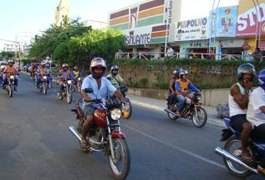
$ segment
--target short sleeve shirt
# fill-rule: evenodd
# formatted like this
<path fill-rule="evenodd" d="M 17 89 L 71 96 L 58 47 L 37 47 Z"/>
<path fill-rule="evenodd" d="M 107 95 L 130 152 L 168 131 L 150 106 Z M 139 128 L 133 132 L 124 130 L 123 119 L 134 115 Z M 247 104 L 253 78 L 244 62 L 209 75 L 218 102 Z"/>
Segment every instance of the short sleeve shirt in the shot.
<path fill-rule="evenodd" d="M 256 126 L 258 126 L 264 123 L 265 123 L 265 115 L 260 109 L 260 107 L 265 106 L 265 91 L 260 87 L 258 87 L 251 93 L 248 106 L 247 115 L 247 120 L 249 121 Z"/>
<path fill-rule="evenodd" d="M 108 96 L 112 96 L 115 92 L 117 90 L 106 77 L 102 77 L 101 80 L 101 85 L 99 88 L 96 81 L 97 80 L 93 78 L 92 75 L 88 75 L 83 81 L 81 88 L 81 90 L 83 90 L 87 88 L 91 88 L 93 89 L 93 93 L 87 93 L 90 98 L 93 99 L 104 99 Z M 89 103 L 83 102 L 86 104 L 88 104 Z"/>

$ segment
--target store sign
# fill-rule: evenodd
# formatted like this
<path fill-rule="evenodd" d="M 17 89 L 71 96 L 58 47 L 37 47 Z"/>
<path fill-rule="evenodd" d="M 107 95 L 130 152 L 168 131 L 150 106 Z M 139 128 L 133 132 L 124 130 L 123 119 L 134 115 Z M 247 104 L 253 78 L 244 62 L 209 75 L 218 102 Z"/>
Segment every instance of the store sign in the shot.
<path fill-rule="evenodd" d="M 265 0 L 261 0 L 259 1 L 259 5 L 255 6 L 247 0 L 241 0 L 238 9 L 237 28 L 237 36 L 252 36 L 256 34 L 257 33 L 258 35 L 260 31 L 261 34 L 265 34 Z M 259 25 L 260 23 L 260 27 Z"/>
<path fill-rule="evenodd" d="M 146 28 L 142 28 L 131 30 L 129 30 L 125 31 L 125 36 L 126 44 L 129 45 L 142 45 L 149 44 L 151 41 L 151 37 L 152 27 L 144 27 Z"/>
<path fill-rule="evenodd" d="M 167 0 L 165 6 L 165 7 L 164 22 L 170 24 L 172 21 L 172 14 L 173 4 L 172 0 Z"/>
<path fill-rule="evenodd" d="M 222 7 L 217 9 L 210 12 L 209 21 L 209 22 L 210 28 L 209 26 L 211 37 L 235 37 L 236 35 L 236 27 L 237 11 L 237 7 L 235 6 L 231 6 L 233 7 Z"/>
<path fill-rule="evenodd" d="M 201 18 L 184 21 L 178 22 L 176 23 L 176 27 L 174 39 L 176 41 L 183 41 L 192 40 L 207 39 L 208 37 L 208 32 L 207 34 L 208 26 L 208 18 L 206 17 L 202 18 Z"/>

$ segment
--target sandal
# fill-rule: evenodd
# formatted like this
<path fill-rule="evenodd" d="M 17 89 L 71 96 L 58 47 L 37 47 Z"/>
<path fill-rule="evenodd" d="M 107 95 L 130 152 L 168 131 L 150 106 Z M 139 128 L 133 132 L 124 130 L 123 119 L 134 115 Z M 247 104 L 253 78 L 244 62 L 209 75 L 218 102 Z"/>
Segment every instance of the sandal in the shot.
<path fill-rule="evenodd" d="M 84 152 L 88 152 L 90 150 L 90 146 L 88 142 L 86 141 L 88 140 L 82 139 L 80 145 L 81 150 Z"/>

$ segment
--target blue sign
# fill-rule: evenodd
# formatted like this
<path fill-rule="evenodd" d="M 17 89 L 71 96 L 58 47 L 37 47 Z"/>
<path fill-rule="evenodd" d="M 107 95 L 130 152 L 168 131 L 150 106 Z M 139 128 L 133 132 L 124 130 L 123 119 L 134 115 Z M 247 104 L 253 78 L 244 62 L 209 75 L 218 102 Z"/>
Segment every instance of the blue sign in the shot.
<path fill-rule="evenodd" d="M 234 37 L 236 36 L 236 32 L 237 14 L 237 8 L 236 6 L 232 6 L 230 7 L 221 7 L 216 10 L 210 12 L 210 29 L 210 36 L 213 37 Z"/>

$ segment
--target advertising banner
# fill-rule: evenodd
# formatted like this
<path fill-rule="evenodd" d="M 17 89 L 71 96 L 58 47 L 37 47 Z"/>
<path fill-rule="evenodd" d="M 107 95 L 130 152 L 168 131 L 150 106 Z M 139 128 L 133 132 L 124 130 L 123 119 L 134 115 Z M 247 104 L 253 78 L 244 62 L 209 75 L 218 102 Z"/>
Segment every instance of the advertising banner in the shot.
<path fill-rule="evenodd" d="M 237 36 L 253 36 L 257 34 L 265 34 L 265 0 L 259 0 L 259 5 L 254 5 L 253 1 L 249 0 L 240 0 L 238 8 L 237 27 L 236 32 Z"/>
<path fill-rule="evenodd" d="M 236 25 L 237 11 L 237 7 L 235 6 L 231 6 L 233 7 L 228 7 L 218 8 L 217 11 L 216 31 L 216 36 L 219 37 L 235 37 L 236 35 Z"/>
<path fill-rule="evenodd" d="M 207 39 L 208 37 L 208 19 L 207 17 L 203 17 L 203 18 L 194 19 L 190 20 L 182 21 L 176 23 L 176 27 L 174 39 L 176 41 L 183 41 L 192 40 Z"/>

